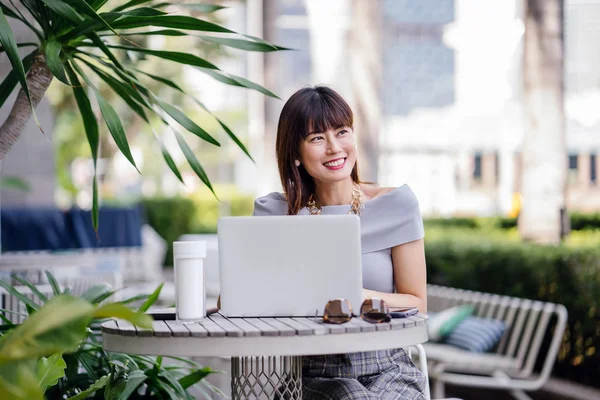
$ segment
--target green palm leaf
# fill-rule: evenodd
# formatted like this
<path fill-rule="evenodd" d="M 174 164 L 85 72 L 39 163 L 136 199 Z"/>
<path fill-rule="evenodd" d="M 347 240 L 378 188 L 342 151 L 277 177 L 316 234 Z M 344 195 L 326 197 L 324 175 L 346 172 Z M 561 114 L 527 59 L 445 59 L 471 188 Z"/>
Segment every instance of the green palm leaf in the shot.
<path fill-rule="evenodd" d="M 20 42 L 22 43 L 17 43 L 17 46 L 18 48 L 23 47 L 38 47 L 38 45 L 37 43 L 29 42 Z M 2 53 L 5 51 L 3 47 L 1 45 L 0 47 L 0 53 Z"/>
<path fill-rule="evenodd" d="M 138 310 L 138 312 L 144 313 L 153 305 L 154 305 L 159 298 L 161 292 L 164 285 L 164 283 L 161 283 L 155 290 Z"/>
<path fill-rule="evenodd" d="M 136 69 L 136 72 L 143 74 L 151 78 L 156 81 L 164 84 L 171 87 L 180 92 L 190 97 L 203 109 L 213 117 L 215 118 L 220 125 L 226 132 L 228 135 L 245 154 L 254 162 L 254 160 L 245 146 L 228 126 L 220 119 L 216 116 L 201 102 L 197 99 L 187 93 L 178 85 L 171 80 Z"/>
<path fill-rule="evenodd" d="M 136 92 L 132 87 L 122 82 L 120 82 L 97 68 L 90 63 L 83 61 L 92 69 L 115 90 L 142 119 L 150 125 L 150 123 L 144 111 L 134 99 L 143 104 L 150 110 L 153 110 L 148 103 L 141 98 L 140 94 Z M 161 150 L 161 153 L 167 165 L 178 179 L 180 181 L 184 183 L 182 176 L 172 157 L 158 136 L 155 134 L 154 130 L 150 129 Z M 147 90 L 140 83 L 139 88 L 144 89 L 147 93 Z"/>
<path fill-rule="evenodd" d="M 22 302 L 27 306 L 31 307 L 32 309 L 37 310 L 39 305 L 22 293 L 13 286 L 3 280 L 0 280 L 0 287 L 4 288 L 7 292 Z"/>
<path fill-rule="evenodd" d="M 16 86 L 19 81 L 18 73 L 16 69 L 12 69 L 2 82 L 0 85 L 0 108 L 6 100 L 10 95 Z M 35 55 L 37 55 L 38 51 L 37 49 L 22 59 L 22 64 L 24 68 L 24 72 L 27 73 L 31 67 L 33 63 Z"/>
<path fill-rule="evenodd" d="M 100 78 L 104 81 L 127 103 L 130 108 L 146 122 L 150 123 L 146 115 L 144 110 L 136 100 L 145 105 L 145 102 L 137 92 L 131 86 L 116 79 L 89 63 L 84 61 Z"/>
<path fill-rule="evenodd" d="M 205 367 L 195 371 L 179 379 L 179 382 L 183 388 L 187 388 L 195 384 L 209 375 L 215 372 L 209 367 Z"/>
<path fill-rule="evenodd" d="M 113 9 L 112 11 L 115 12 L 121 11 L 135 6 L 153 1 L 154 0 L 132 0 L 128 2 Z"/>
<path fill-rule="evenodd" d="M 86 0 L 94 10 L 98 10 L 109 0 Z"/>
<path fill-rule="evenodd" d="M 99 223 L 99 216 L 98 193 L 97 167 L 95 162 L 94 169 L 93 183 L 92 200 L 92 225 L 96 233 L 98 233 Z"/>
<path fill-rule="evenodd" d="M 164 144 L 156 134 L 152 131 L 155 139 L 159 145 L 160 149 L 161 149 L 161 153 L 165 161 L 168 166 L 182 184 L 184 182 L 180 172 L 175 163 L 172 157 L 164 145 Z"/>
<path fill-rule="evenodd" d="M 180 110 L 176 107 L 169 104 L 159 99 L 156 99 L 157 104 L 168 114 L 174 119 L 182 126 L 189 131 L 193 133 L 202 139 L 216 146 L 220 146 L 220 143 L 210 135 L 210 134 L 200 127 L 189 118 Z"/>
<path fill-rule="evenodd" d="M 118 35 L 122 36 L 155 36 L 153 35 L 162 36 L 188 36 L 188 34 L 184 32 L 173 29 L 161 29 L 163 30 L 149 31 L 141 31 L 127 32 L 123 32 Z M 104 34 L 107 35 L 109 34 Z"/>
<path fill-rule="evenodd" d="M 104 98 L 98 89 L 93 84 L 81 69 L 77 65 L 76 63 L 73 63 L 73 67 L 84 80 L 94 93 L 96 98 L 105 123 L 119 150 L 136 169 L 139 172 L 132 155 L 131 152 L 124 128 L 118 115 L 114 108 Z"/>
<path fill-rule="evenodd" d="M 5 5 L 1 3 L 0 4 L 0 9 L 4 12 L 5 16 L 20 20 L 21 21 L 23 21 L 25 19 L 18 15 L 8 7 Z"/>
<path fill-rule="evenodd" d="M 50 285 L 51 285 L 53 292 L 54 295 L 57 296 L 61 294 L 60 286 L 56 280 L 56 279 L 50 271 L 46 270 L 45 273 L 46 276 Z"/>
<path fill-rule="evenodd" d="M 17 275 L 12 275 L 11 277 L 23 285 L 29 288 L 32 292 L 34 294 L 43 302 L 47 302 L 48 301 L 48 297 L 39 290 L 37 286 L 33 285 L 32 283 L 21 277 Z"/>
<path fill-rule="evenodd" d="M 191 167 L 192 169 L 201 180 L 211 191 L 216 198 L 216 194 L 204 169 L 183 137 L 180 133 L 174 131 L 179 146 Z"/>
<path fill-rule="evenodd" d="M 26 73 L 18 51 L 15 38 L 13 33 L 4 14 L 3 8 L 0 8 L 0 43 L 5 50 L 13 69 L 16 73 L 16 75 L 31 106 L 31 101 L 30 94 L 26 80 Z"/>
<path fill-rule="evenodd" d="M 255 90 L 273 98 L 280 99 L 279 97 L 267 89 L 262 86 L 255 83 L 245 78 L 229 74 L 229 77 L 235 81 L 241 86 L 246 88 Z"/>
<path fill-rule="evenodd" d="M 95 164 L 98 157 L 99 139 L 99 131 L 97 121 L 92 109 L 90 101 L 77 76 L 67 63 L 67 71 L 71 80 L 72 87 L 75 99 L 79 108 L 83 121 L 84 126 L 94 162 Z"/>
<path fill-rule="evenodd" d="M 44 3 L 51 9 L 59 15 L 71 22 L 76 23 L 81 23 L 84 19 L 79 13 L 68 4 L 64 1 L 60 0 L 40 0 Z"/>
<path fill-rule="evenodd" d="M 216 37 L 212 36 L 200 35 L 196 36 L 200 38 L 205 41 L 211 42 L 217 44 L 239 49 L 248 51 L 261 52 L 270 52 L 284 50 L 291 50 L 291 49 L 278 46 L 274 45 L 264 42 L 253 41 L 241 39 L 223 38 Z"/>
<path fill-rule="evenodd" d="M 119 45 L 109 45 L 110 48 L 120 49 L 147 54 L 179 63 L 210 69 L 218 70 L 218 67 L 207 61 L 197 56 L 191 54 L 179 52 L 159 50 L 154 50 L 138 47 Z"/>
<path fill-rule="evenodd" d="M 104 17 L 110 17 L 112 20 L 115 17 L 135 16 L 146 17 L 159 16 L 163 15 L 167 15 L 167 13 L 163 11 L 157 10 L 156 8 L 146 7 L 141 7 L 134 10 L 117 13 L 112 12 L 100 14 Z"/>
<path fill-rule="evenodd" d="M 117 29 L 126 29 L 153 26 L 188 30 L 209 32 L 232 33 L 237 33 L 219 25 L 210 22 L 187 16 L 182 16 L 166 15 L 168 16 L 146 17 L 127 17 L 113 24 L 113 28 Z"/>
<path fill-rule="evenodd" d="M 82 118 L 87 139 L 91 150 L 94 167 L 92 199 L 92 226 L 97 233 L 99 224 L 98 218 L 99 214 L 98 203 L 97 170 L 97 164 L 99 144 L 99 133 L 98 124 L 87 95 L 75 73 L 67 62 L 65 65 L 73 88 L 73 92 Z"/>
<path fill-rule="evenodd" d="M 95 9 L 90 6 L 87 1 L 81 0 L 64 0 L 62 1 L 70 4 L 81 13 L 82 13 L 90 17 L 94 20 L 98 21 L 105 25 L 106 28 L 112 30 L 112 28 L 100 15 L 96 13 Z"/>
<path fill-rule="evenodd" d="M 220 119 L 215 116 L 211 113 L 216 119 L 220 126 L 225 130 L 227 134 L 236 144 L 247 156 L 250 160 L 255 161 L 248 150 L 244 145 L 229 127 Z"/>
<path fill-rule="evenodd" d="M 119 149 L 131 164 L 139 171 L 131 153 L 128 141 L 126 137 L 125 131 L 118 115 L 114 108 L 104 98 L 96 87 L 88 83 L 92 89 L 98 102 L 102 115 L 109 131 Z"/>
<path fill-rule="evenodd" d="M 213 4 L 197 3 L 183 3 L 185 4 L 181 4 L 178 6 L 183 7 L 197 12 L 206 13 L 212 13 L 219 10 L 227 8 L 227 7 L 222 6 Z"/>
<path fill-rule="evenodd" d="M 93 33 L 89 33 L 87 38 L 91 39 L 95 46 L 99 48 L 109 59 L 114 65 L 114 66 L 124 72 L 124 68 L 107 46 L 97 34 Z"/>
<path fill-rule="evenodd" d="M 217 71 L 209 69 L 200 68 L 202 72 L 203 72 L 217 80 L 223 83 L 234 86 L 242 87 L 250 89 L 256 90 L 271 97 L 279 99 L 279 97 L 271 92 L 267 89 L 261 86 L 246 79 L 229 74 L 226 74 L 221 71 Z"/>
<path fill-rule="evenodd" d="M 47 42 L 45 51 L 46 61 L 49 68 L 53 75 L 62 82 L 67 85 L 70 85 L 65 73 L 63 63 L 60 57 L 60 54 L 62 49 L 62 45 L 54 39 L 52 39 Z"/>

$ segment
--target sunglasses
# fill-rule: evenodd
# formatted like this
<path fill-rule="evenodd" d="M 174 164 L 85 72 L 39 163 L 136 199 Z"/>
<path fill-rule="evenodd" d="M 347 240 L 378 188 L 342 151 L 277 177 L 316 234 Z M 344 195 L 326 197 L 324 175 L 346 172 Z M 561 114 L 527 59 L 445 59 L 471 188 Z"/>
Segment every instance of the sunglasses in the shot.
<path fill-rule="evenodd" d="M 353 310 L 350 302 L 346 299 L 341 298 L 328 301 L 325 307 L 323 317 L 323 322 L 327 323 L 340 324 L 350 321 L 352 317 L 357 315 L 353 314 Z M 371 323 L 381 323 L 390 321 L 391 317 L 388 305 L 383 300 L 375 298 L 367 299 L 362 303 L 359 316 L 364 320 Z"/>

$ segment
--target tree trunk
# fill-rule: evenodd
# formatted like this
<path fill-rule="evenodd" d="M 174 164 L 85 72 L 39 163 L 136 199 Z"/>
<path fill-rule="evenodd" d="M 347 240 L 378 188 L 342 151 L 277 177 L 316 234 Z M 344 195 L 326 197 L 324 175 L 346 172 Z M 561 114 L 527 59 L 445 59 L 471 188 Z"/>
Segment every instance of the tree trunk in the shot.
<path fill-rule="evenodd" d="M 543 243 L 559 243 L 561 239 L 561 211 L 565 206 L 567 160 L 563 103 L 563 79 L 564 63 L 563 30 L 563 0 L 527 0 L 525 14 L 524 83 L 525 132 L 522 151 L 522 209 L 519 217 L 518 226 L 523 239 Z"/>
<path fill-rule="evenodd" d="M 46 64 L 45 59 L 43 55 L 37 55 L 31 68 L 26 78 L 31 98 L 31 107 L 22 87 L 19 91 L 17 97 L 7 118 L 0 128 L 0 162 L 3 161 L 9 151 L 19 138 L 27 122 L 32 117 L 32 105 L 35 109 L 42 99 L 52 80 L 53 76 Z"/>
<path fill-rule="evenodd" d="M 358 137 L 359 170 L 362 181 L 377 181 L 378 175 L 379 138 L 380 134 L 382 113 L 381 99 L 382 85 L 381 28 L 382 24 L 381 1 L 353 0 L 352 5 L 352 20 L 350 32 L 350 55 L 350 64 L 351 82 L 355 106 L 355 130 Z"/>

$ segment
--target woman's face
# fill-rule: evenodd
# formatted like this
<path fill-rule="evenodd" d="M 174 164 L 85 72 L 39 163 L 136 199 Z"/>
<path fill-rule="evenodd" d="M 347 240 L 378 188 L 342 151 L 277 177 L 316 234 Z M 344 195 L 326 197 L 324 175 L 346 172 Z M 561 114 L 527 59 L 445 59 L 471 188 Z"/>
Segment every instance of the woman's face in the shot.
<path fill-rule="evenodd" d="M 350 127 L 342 127 L 337 129 L 324 132 L 310 132 L 307 136 L 300 144 L 300 162 L 309 174 L 317 181 L 324 183 L 341 181 L 350 177 L 353 168 L 356 162 L 356 150 L 354 133 Z"/>

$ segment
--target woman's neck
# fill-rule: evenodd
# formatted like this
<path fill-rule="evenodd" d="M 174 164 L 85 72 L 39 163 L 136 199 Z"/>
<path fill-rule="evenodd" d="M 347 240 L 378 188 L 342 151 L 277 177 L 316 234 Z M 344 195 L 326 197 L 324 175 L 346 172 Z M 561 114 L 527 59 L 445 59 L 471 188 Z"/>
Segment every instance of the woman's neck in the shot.
<path fill-rule="evenodd" d="M 318 203 L 322 206 L 328 206 L 350 204 L 352 200 L 353 182 L 350 178 L 343 181 L 332 183 L 322 184 L 324 183 L 316 183 L 316 195 L 318 199 Z"/>

